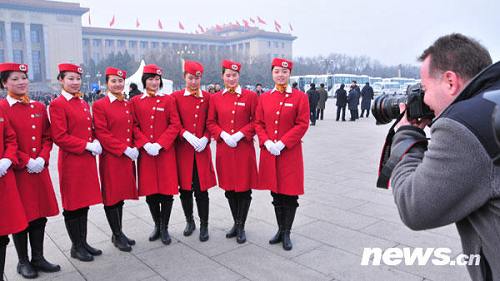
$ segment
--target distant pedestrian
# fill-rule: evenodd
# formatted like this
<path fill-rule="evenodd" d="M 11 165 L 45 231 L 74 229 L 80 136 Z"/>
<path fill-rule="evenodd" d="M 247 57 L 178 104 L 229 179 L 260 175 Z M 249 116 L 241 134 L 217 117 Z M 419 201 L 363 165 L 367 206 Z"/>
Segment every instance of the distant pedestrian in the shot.
<path fill-rule="evenodd" d="M 360 117 L 362 118 L 364 114 L 365 109 L 366 111 L 366 118 L 367 116 L 368 118 L 371 105 L 371 101 L 374 97 L 374 93 L 373 89 L 369 84 L 367 81 L 361 92 L 362 101 L 361 102 L 361 115 Z"/>
<path fill-rule="evenodd" d="M 310 117 L 311 125 L 314 126 L 315 126 L 316 122 L 316 110 L 318 103 L 319 99 L 319 95 L 318 91 L 317 91 L 314 83 L 310 83 L 310 88 L 307 92 L 308 97 L 309 101 L 310 111 Z"/>
<path fill-rule="evenodd" d="M 328 93 L 326 89 L 325 90 L 325 86 L 322 82 L 320 85 L 320 89 L 317 90 L 317 91 L 319 95 L 319 99 L 317 107 L 317 111 L 316 118 L 322 120 L 324 119 L 324 111 L 327 99 L 328 99 Z"/>
<path fill-rule="evenodd" d="M 335 94 L 337 110 L 336 121 L 339 121 L 341 113 L 342 115 L 342 121 L 346 121 L 345 117 L 345 113 L 347 102 L 347 93 L 345 89 L 344 90 L 345 84 L 341 84 L 340 88 L 336 90 Z"/>

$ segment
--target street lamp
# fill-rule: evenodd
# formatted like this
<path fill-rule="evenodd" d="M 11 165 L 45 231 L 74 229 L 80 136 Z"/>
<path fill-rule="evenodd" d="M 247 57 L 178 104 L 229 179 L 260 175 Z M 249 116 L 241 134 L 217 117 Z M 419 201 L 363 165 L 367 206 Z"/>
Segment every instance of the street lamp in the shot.
<path fill-rule="evenodd" d="M 101 90 L 101 83 L 100 79 L 102 76 L 102 75 L 99 70 L 96 75 L 96 77 L 98 81 L 98 90 Z"/>
<path fill-rule="evenodd" d="M 325 62 L 326 74 L 330 74 L 330 70 L 333 68 L 330 66 L 334 66 L 334 60 L 330 59 L 325 59 L 324 62 Z"/>

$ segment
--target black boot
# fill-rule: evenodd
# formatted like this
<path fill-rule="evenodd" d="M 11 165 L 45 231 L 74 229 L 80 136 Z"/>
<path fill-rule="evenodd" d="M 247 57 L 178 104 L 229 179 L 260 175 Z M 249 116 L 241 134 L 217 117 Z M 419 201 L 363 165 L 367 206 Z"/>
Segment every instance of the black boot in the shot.
<path fill-rule="evenodd" d="M 236 238 L 237 243 L 241 244 L 246 242 L 245 225 L 249 209 L 251 203 L 251 199 L 239 199 L 238 206 L 238 217 L 237 236 L 237 240 Z"/>
<path fill-rule="evenodd" d="M 284 222 L 283 243 L 283 249 L 288 251 L 292 249 L 292 243 L 290 237 L 290 233 L 291 229 L 295 216 L 297 206 L 287 206 L 285 209 Z"/>
<path fill-rule="evenodd" d="M 0 236 L 0 279 L 1 281 L 5 280 L 3 278 L 6 255 L 6 248 L 8 244 L 9 240 L 10 239 L 6 236 Z"/>
<path fill-rule="evenodd" d="M 65 218 L 65 225 L 69 236 L 72 243 L 71 252 L 71 257 L 79 260 L 85 262 L 89 262 L 94 260 L 93 256 L 84 248 L 81 237 L 80 222 L 80 218 L 76 217 L 71 219 Z"/>
<path fill-rule="evenodd" d="M 44 252 L 43 248 L 44 244 L 44 238 L 46 222 L 45 218 L 39 220 L 39 224 L 30 226 L 29 229 L 29 239 L 31 247 L 32 255 L 31 264 L 35 269 L 39 271 L 49 273 L 61 271 L 61 267 L 59 265 L 53 264 L 46 260 L 44 256 Z"/>
<path fill-rule="evenodd" d="M 17 272 L 25 278 L 32 279 L 38 277 L 38 274 L 35 268 L 30 264 L 28 256 L 27 244 L 28 236 L 28 230 L 23 231 L 15 234 L 13 234 L 13 238 L 19 261 L 17 267 Z"/>
<path fill-rule="evenodd" d="M 196 200 L 199 218 L 200 218 L 200 230 L 199 239 L 201 242 L 205 242 L 209 239 L 208 228 L 209 206 L 209 202 L 208 198 L 205 198 L 200 200 Z"/>
<path fill-rule="evenodd" d="M 116 248 L 117 247 L 120 251 L 129 252 L 132 250 L 132 249 L 128 243 L 128 242 L 122 234 L 121 229 L 120 216 L 119 212 L 118 207 L 113 207 L 115 208 L 105 208 L 105 213 L 109 224 L 112 231 L 112 242 Z"/>
<path fill-rule="evenodd" d="M 283 231 L 283 223 L 284 207 L 282 206 L 274 206 L 276 219 L 277 221 L 278 226 L 278 230 L 277 232 L 271 240 L 269 240 L 269 244 L 276 244 L 281 242 L 282 241 Z"/>
<path fill-rule="evenodd" d="M 80 218 L 80 227 L 82 244 L 85 249 L 88 252 L 93 256 L 98 256 L 102 254 L 102 251 L 98 249 L 94 248 L 88 244 L 87 239 L 87 235 L 88 215 L 88 208 Z"/>
<path fill-rule="evenodd" d="M 161 240 L 163 244 L 168 245 L 171 243 L 171 238 L 168 231 L 168 227 L 173 203 L 173 199 L 171 198 L 167 198 L 162 201 L 161 205 L 160 226 L 160 234 Z"/>
<path fill-rule="evenodd" d="M 184 237 L 185 236 L 189 236 L 193 233 L 196 228 L 196 227 L 193 216 L 193 200 L 192 195 L 190 192 L 184 196 L 183 197 L 181 192 L 181 203 L 186 219 L 186 226 L 183 232 Z"/>
<path fill-rule="evenodd" d="M 132 239 L 131 239 L 124 234 L 123 231 L 122 223 L 123 219 L 123 204 L 121 204 L 118 208 L 119 213 L 120 217 L 120 228 L 122 236 L 126 239 L 128 244 L 132 246 L 136 244 L 136 241 Z"/>
<path fill-rule="evenodd" d="M 160 237 L 160 206 L 159 202 L 155 201 L 153 202 L 147 202 L 151 215 L 155 225 L 153 230 L 149 237 L 149 241 L 155 241 L 159 239 Z"/>
<path fill-rule="evenodd" d="M 237 236 L 237 220 L 238 206 L 237 204 L 238 202 L 234 196 L 233 194 L 232 197 L 227 198 L 230 208 L 234 223 L 233 226 L 230 231 L 226 233 L 226 238 L 232 238 Z"/>

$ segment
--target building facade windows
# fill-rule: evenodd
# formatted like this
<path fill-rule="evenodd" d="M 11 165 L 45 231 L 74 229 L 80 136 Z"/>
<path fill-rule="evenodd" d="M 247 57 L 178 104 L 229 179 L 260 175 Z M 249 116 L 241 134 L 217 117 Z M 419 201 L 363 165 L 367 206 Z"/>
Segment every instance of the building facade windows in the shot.
<path fill-rule="evenodd" d="M 23 52 L 22 50 L 13 50 L 13 61 L 16 63 L 24 63 Z"/>

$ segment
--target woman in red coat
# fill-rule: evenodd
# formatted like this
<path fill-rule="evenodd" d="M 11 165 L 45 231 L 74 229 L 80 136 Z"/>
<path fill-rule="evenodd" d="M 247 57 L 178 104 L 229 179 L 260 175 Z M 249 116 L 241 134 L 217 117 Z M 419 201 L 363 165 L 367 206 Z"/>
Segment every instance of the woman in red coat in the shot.
<path fill-rule="evenodd" d="M 52 264 L 45 259 L 43 253 L 43 242 L 47 217 L 56 216 L 59 211 L 48 169 L 49 160 L 52 143 L 50 132 L 50 126 L 45 106 L 39 102 L 31 101 L 28 96 L 29 81 L 27 76 L 28 66 L 23 64 L 2 63 L 0 67 L 2 85 L 7 88 L 7 97 L 0 102 L 0 107 L 8 118 L 17 138 L 18 149 L 17 153 L 18 159 L 17 164 L 13 165 L 17 186 L 29 224 L 28 228 L 12 236 L 19 259 L 17 270 L 24 278 L 34 278 L 38 276 L 37 270 L 44 272 L 55 272 L 60 271 L 60 266 Z M 31 263 L 28 256 L 28 232 L 32 255 Z"/>
<path fill-rule="evenodd" d="M 271 190 L 275 212 L 279 230 L 269 243 L 274 244 L 282 242 L 284 250 L 292 250 L 292 244 L 290 238 L 290 232 L 298 205 L 298 196 L 304 194 L 304 172 L 301 140 L 309 127 L 309 104 L 307 95 L 299 90 L 293 88 L 288 84 L 292 68 L 292 62 L 284 59 L 276 58 L 272 61 L 272 78 L 276 85 L 274 89 L 265 93 L 260 96 L 256 112 L 255 129 L 259 139 L 261 149 L 259 165 L 259 175 L 258 188 Z"/>
<path fill-rule="evenodd" d="M 123 91 L 126 75 L 125 71 L 112 67 L 108 67 L 105 72 L 108 91 L 105 97 L 96 101 L 93 105 L 93 113 L 96 139 L 97 137 L 103 148 L 103 152 L 99 157 L 99 169 L 104 207 L 106 216 L 112 232 L 112 242 L 119 250 L 128 252 L 132 250 L 131 245 L 135 244 L 134 240 L 128 239 L 126 235 L 122 232 L 122 219 L 124 200 L 129 199 L 137 199 L 137 192 L 135 174 L 135 166 L 134 162 L 137 158 L 139 154 L 138 149 L 133 146 L 133 116 L 129 102 L 125 100 Z"/>
<path fill-rule="evenodd" d="M 200 89 L 201 78 L 203 71 L 203 67 L 200 63 L 192 61 L 184 61 L 184 79 L 186 83 L 186 88 L 182 90 L 172 93 L 172 95 L 175 99 L 181 122 L 181 126 L 180 136 L 177 140 L 175 148 L 177 157 L 181 202 L 187 222 L 184 232 L 184 236 L 190 236 L 195 228 L 193 216 L 193 191 L 196 198 L 198 213 L 200 220 L 200 232 L 199 239 L 203 242 L 209 240 L 208 227 L 209 204 L 208 189 L 216 185 L 216 180 L 211 158 L 211 153 L 209 145 L 210 139 L 210 135 L 206 123 L 210 98 L 210 94 Z"/>
<path fill-rule="evenodd" d="M 8 119 L 4 112 L 0 109 L 0 280 L 3 280 L 6 252 L 6 247 L 9 242 L 8 235 L 22 231 L 26 229 L 28 225 L 25 213 L 16 185 L 15 175 L 10 168 L 12 164 L 16 164 L 18 160 L 17 151 L 16 135 L 10 124 Z M 27 71 L 27 66 L 23 64 L 7 66 L 3 63 L 0 67 L 0 79 L 3 83 L 0 83 L 0 88 L 4 88 L 3 81 L 7 81 L 9 76 L 5 72 L 16 71 L 20 71 L 24 73 Z"/>
<path fill-rule="evenodd" d="M 49 109 L 53 140 L 59 146 L 58 165 L 60 189 L 66 228 L 72 243 L 71 252 L 71 257 L 83 261 L 92 261 L 96 255 L 101 255 L 102 251 L 91 247 L 87 242 L 87 220 L 89 207 L 102 202 L 96 162 L 96 156 L 103 152 L 99 141 L 95 138 L 89 105 L 83 100 L 80 92 L 82 69 L 77 65 L 65 63 L 58 66 L 59 72 L 58 79 L 62 87 L 61 95 L 51 102 Z"/>
<path fill-rule="evenodd" d="M 257 93 L 241 88 L 239 82 L 241 63 L 225 60 L 222 63 L 222 77 L 225 88 L 211 97 L 207 122 L 207 126 L 211 134 L 217 140 L 216 164 L 219 186 L 225 190 L 225 195 L 228 201 L 234 222 L 233 228 L 225 235 L 229 238 L 236 237 L 237 243 L 244 243 L 246 239 L 244 227 L 251 201 L 251 189 L 257 187 L 257 170 L 256 157 L 253 139 L 255 132 L 254 127 L 255 111 L 258 100 Z"/>
<path fill-rule="evenodd" d="M 180 128 L 180 124 L 174 100 L 171 96 L 159 91 L 163 87 L 162 76 L 162 69 L 153 64 L 144 66 L 141 82 L 146 93 L 134 97 L 131 102 L 136 124 L 134 135 L 135 144 L 140 150 L 138 162 L 139 196 L 146 196 L 146 201 L 150 210 L 155 226 L 149 238 L 150 242 L 160 238 L 165 245 L 171 244 L 171 240 L 168 230 L 169 221 L 173 202 L 173 195 L 177 194 L 177 167 L 174 143 Z"/>

